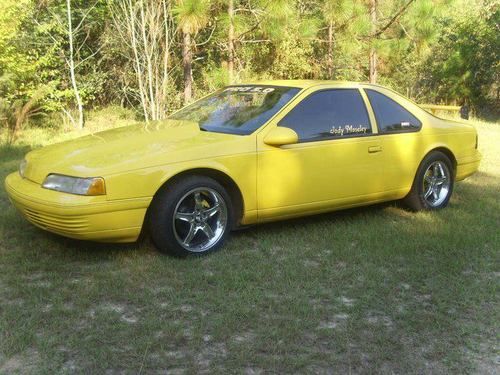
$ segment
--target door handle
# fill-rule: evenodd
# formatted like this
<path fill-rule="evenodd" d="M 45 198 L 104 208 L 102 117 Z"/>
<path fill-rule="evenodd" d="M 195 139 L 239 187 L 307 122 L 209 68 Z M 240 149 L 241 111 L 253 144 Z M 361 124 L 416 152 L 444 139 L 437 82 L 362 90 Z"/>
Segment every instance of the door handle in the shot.
<path fill-rule="evenodd" d="M 382 147 L 379 145 L 377 146 L 372 146 L 368 147 L 368 152 L 371 153 L 375 153 L 380 152 L 382 151 Z"/>

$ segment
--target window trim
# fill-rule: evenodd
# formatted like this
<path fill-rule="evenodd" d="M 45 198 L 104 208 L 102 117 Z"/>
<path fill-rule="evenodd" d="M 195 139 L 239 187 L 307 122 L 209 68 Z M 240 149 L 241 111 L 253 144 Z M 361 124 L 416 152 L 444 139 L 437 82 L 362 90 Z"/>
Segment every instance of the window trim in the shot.
<path fill-rule="evenodd" d="M 338 140 L 358 138 L 365 138 L 378 135 L 379 133 L 377 132 L 378 128 L 375 122 L 374 123 L 369 111 L 367 102 L 365 99 L 361 88 L 357 87 L 331 87 L 327 88 L 323 88 L 312 91 L 301 99 L 277 122 L 276 127 L 280 126 L 281 122 L 301 103 L 307 99 L 311 96 L 325 91 L 335 91 L 346 90 L 357 91 L 359 95 L 364 108 L 366 113 L 366 116 L 370 125 L 371 133 L 367 134 L 356 134 L 338 137 L 333 135 L 326 137 L 302 140 L 299 139 L 296 144 L 301 144 L 315 142 L 320 142 Z M 369 103 L 370 107 L 371 109 L 371 103 Z"/>
<path fill-rule="evenodd" d="M 378 131 L 377 135 L 405 134 L 403 133 L 415 133 L 420 132 L 423 126 L 423 123 L 419 117 L 415 115 L 412 111 L 409 110 L 404 106 L 392 98 L 380 91 L 376 89 L 372 88 L 362 88 L 365 94 L 371 109 L 373 113 L 376 125 Z M 379 122 L 378 117 L 374 108 L 370 100 L 368 93 L 368 91 L 373 91 L 383 96 L 403 109 L 417 119 L 419 123 L 418 128 L 414 128 L 398 130 L 394 131 L 385 131 L 379 126 Z"/>

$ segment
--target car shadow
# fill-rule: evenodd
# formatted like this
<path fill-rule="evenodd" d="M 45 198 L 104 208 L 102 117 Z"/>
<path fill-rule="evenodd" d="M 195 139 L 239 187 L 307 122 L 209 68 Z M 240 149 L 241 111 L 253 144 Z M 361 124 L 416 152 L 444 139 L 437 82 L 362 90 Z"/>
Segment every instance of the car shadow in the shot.
<path fill-rule="evenodd" d="M 371 205 L 346 209 L 324 213 L 301 217 L 281 220 L 253 225 L 246 226 L 236 229 L 232 232 L 232 236 L 236 238 L 240 236 L 256 233 L 260 230 L 263 229 L 270 232 L 280 232 L 284 227 L 291 226 L 313 226 L 324 223 L 334 221 L 356 220 L 357 217 L 364 215 L 376 215 L 380 213 L 385 209 L 390 207 L 404 209 L 402 210 L 408 211 L 408 210 L 401 201 L 391 201 Z"/>

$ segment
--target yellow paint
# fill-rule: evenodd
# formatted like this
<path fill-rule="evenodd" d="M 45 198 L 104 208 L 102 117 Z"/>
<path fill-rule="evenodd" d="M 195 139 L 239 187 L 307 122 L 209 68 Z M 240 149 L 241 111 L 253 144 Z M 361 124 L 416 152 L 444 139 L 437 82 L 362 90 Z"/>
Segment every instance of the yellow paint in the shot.
<path fill-rule="evenodd" d="M 274 127 L 266 136 L 264 139 L 264 143 L 271 146 L 280 146 L 294 144 L 298 142 L 298 136 L 296 132 L 292 129 L 285 127 Z"/>
<path fill-rule="evenodd" d="M 472 125 L 437 118 L 391 90 L 379 86 L 346 82 L 308 81 L 266 81 L 255 84 L 301 87 L 302 91 L 273 118 L 251 135 L 243 136 L 199 131 L 197 124 L 170 120 L 115 129 L 35 150 L 26 155 L 27 164 L 24 179 L 16 172 L 7 177 L 5 184 L 9 197 L 26 218 L 38 226 L 53 232 L 73 238 L 117 242 L 127 242 L 136 240 L 143 225 L 146 211 L 155 193 L 175 175 L 192 171 L 213 170 L 223 173 L 234 181 L 240 190 L 244 209 L 241 224 L 249 224 L 305 215 L 403 198 L 409 191 L 418 166 L 427 153 L 437 148 L 449 150 L 456 160 L 456 180 L 462 180 L 477 170 L 481 156 L 475 148 L 476 132 Z M 278 122 L 299 102 L 313 92 L 326 88 L 355 88 L 360 90 L 368 110 L 373 135 L 302 143 L 296 143 L 290 130 L 277 129 Z M 422 122 L 422 129 L 418 132 L 394 134 L 379 134 L 375 118 L 363 88 L 376 89 L 404 106 Z M 49 173 L 81 177 L 103 177 L 107 195 L 97 196 L 80 196 L 48 190 L 40 186 Z"/>

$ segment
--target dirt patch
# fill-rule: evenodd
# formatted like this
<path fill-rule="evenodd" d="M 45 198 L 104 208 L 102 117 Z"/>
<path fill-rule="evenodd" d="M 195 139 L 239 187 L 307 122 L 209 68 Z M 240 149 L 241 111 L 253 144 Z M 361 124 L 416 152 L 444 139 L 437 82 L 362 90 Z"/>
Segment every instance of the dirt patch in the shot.
<path fill-rule="evenodd" d="M 245 375 L 259 375 L 264 373 L 265 372 L 261 369 L 257 368 L 252 368 L 248 367 L 247 369 L 246 367 L 244 371 Z"/>
<path fill-rule="evenodd" d="M 305 267 L 310 268 L 318 268 L 320 265 L 320 263 L 316 261 L 312 260 L 305 260 L 303 263 Z"/>
<path fill-rule="evenodd" d="M 255 340 L 257 336 L 256 335 L 256 334 L 250 331 L 244 333 L 243 334 L 234 336 L 233 340 L 237 343 L 242 343 L 251 342 Z"/>
<path fill-rule="evenodd" d="M 129 311 L 133 309 L 121 304 L 109 303 L 105 303 L 89 310 L 88 314 L 92 319 L 96 318 L 96 314 L 110 314 L 119 315 L 120 320 L 129 324 L 135 324 L 139 320 L 135 311 Z"/>
<path fill-rule="evenodd" d="M 369 313 L 366 318 L 366 320 L 369 324 L 376 325 L 382 325 L 389 328 L 393 326 L 393 322 L 391 318 L 382 314 L 376 313 Z"/>
<path fill-rule="evenodd" d="M 340 302 L 344 305 L 348 307 L 352 307 L 354 305 L 355 301 L 355 299 L 353 299 L 343 296 L 342 295 L 339 299 Z"/>
<path fill-rule="evenodd" d="M 335 329 L 341 326 L 345 325 L 346 321 L 350 318 L 348 314 L 337 314 L 333 316 L 331 320 L 321 322 L 318 327 L 318 329 Z"/>
<path fill-rule="evenodd" d="M 484 374 L 488 374 L 495 375 L 499 373 L 500 365 L 500 356 L 498 350 L 498 345 L 491 340 L 489 340 L 480 344 L 478 349 L 478 353 L 471 353 L 470 355 L 477 371 L 477 373 Z"/>
<path fill-rule="evenodd" d="M 40 362 L 40 357 L 38 352 L 34 349 L 29 349 L 6 360 L 5 363 L 1 364 L 0 371 L 1 374 L 5 374 L 18 373 L 23 374 L 30 373 L 34 373 Z"/>
<path fill-rule="evenodd" d="M 183 305 L 178 309 L 182 312 L 185 313 L 191 312 L 193 309 L 193 307 L 189 305 Z"/>
<path fill-rule="evenodd" d="M 202 372 L 205 373 L 209 373 L 210 368 L 210 364 L 212 363 L 214 359 L 221 358 L 226 358 L 228 353 L 226 347 L 224 343 L 209 343 L 202 348 L 200 352 L 195 355 L 195 359 L 198 366 L 198 373 Z"/>

